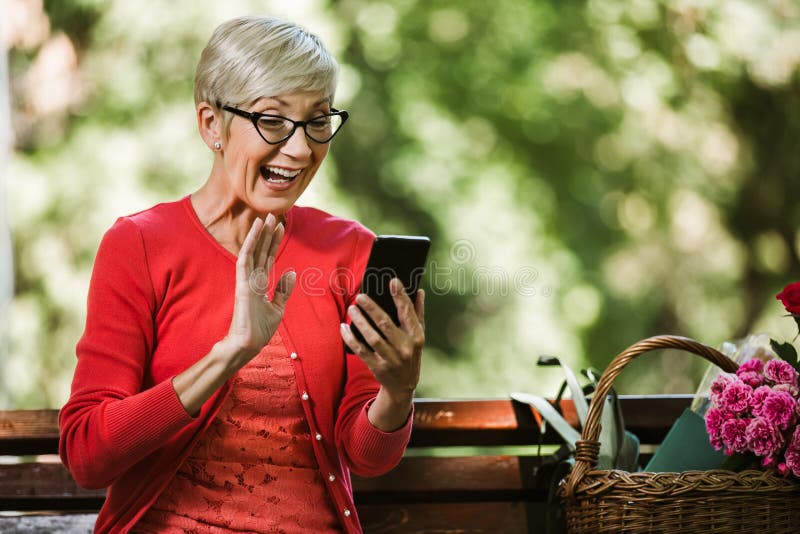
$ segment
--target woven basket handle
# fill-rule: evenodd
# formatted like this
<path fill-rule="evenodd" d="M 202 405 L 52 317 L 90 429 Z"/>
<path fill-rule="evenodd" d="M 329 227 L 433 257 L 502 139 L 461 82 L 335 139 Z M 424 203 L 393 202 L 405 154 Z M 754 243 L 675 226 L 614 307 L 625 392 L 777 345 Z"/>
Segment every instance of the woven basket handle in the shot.
<path fill-rule="evenodd" d="M 599 439 L 600 429 L 600 419 L 606 398 L 614 382 L 624 367 L 641 354 L 652 350 L 665 348 L 680 349 L 700 356 L 721 368 L 724 372 L 733 372 L 739 367 L 734 361 L 718 351 L 691 339 L 678 336 L 664 335 L 644 339 L 631 346 L 614 358 L 602 375 L 591 401 L 588 416 L 582 431 L 581 440 L 576 442 L 575 464 L 563 488 L 565 497 L 570 498 L 574 496 L 574 492 L 587 473 L 597 465 L 600 447 Z"/>

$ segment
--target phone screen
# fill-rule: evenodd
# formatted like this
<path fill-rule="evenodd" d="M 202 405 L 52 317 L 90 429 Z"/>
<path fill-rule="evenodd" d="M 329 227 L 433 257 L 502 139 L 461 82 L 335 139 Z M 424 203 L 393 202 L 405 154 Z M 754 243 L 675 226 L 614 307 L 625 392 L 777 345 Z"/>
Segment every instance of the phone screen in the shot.
<path fill-rule="evenodd" d="M 406 292 L 413 302 L 416 296 L 425 267 L 425 263 L 430 246 L 430 238 L 422 236 L 380 235 L 375 239 L 361 285 L 360 291 L 371 297 L 392 319 L 396 325 L 400 325 L 395 304 L 390 291 L 389 281 L 396 276 L 402 281 Z M 358 340 L 371 348 L 355 325 L 351 323 L 351 329 Z M 380 334 L 380 330 L 374 324 L 366 313 L 362 310 L 365 317 Z"/>

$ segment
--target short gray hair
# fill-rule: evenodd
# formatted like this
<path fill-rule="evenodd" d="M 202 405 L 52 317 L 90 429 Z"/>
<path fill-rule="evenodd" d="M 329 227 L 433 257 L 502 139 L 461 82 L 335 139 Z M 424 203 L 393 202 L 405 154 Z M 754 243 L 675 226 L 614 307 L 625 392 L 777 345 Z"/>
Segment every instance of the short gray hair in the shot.
<path fill-rule="evenodd" d="M 237 106 L 252 103 L 260 98 L 303 91 L 319 92 L 333 101 L 338 75 L 339 65 L 317 36 L 293 23 L 269 17 L 246 16 L 233 19 L 223 23 L 216 28 L 201 55 L 195 74 L 194 91 L 195 104 L 205 101 L 215 107 L 227 105 Z M 225 129 L 226 133 L 232 117 L 230 113 L 225 113 Z"/>

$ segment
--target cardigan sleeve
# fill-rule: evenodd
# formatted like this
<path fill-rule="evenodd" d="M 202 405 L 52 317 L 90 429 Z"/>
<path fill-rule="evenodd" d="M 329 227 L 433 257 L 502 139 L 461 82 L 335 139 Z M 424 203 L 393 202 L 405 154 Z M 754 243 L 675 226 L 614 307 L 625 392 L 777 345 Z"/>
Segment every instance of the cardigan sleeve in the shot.
<path fill-rule="evenodd" d="M 159 447 L 192 420 L 181 404 L 169 379 L 142 392 L 143 375 L 156 342 L 154 324 L 157 303 L 152 284 L 142 235 L 136 224 L 128 218 L 120 218 L 104 235 L 95 260 L 89 290 L 85 331 L 76 347 L 77 361 L 70 397 L 59 413 L 60 438 L 59 455 L 79 485 L 89 488 L 106 487 L 119 475 Z"/>
<path fill-rule="evenodd" d="M 375 427 L 368 419 L 367 410 L 379 391 L 380 385 L 366 365 L 357 355 L 347 352 L 345 356 L 346 360 L 346 380 L 344 394 L 339 407 L 335 431 L 337 444 L 345 462 L 352 471 L 361 476 L 378 476 L 388 471 L 398 464 L 402 457 L 410 437 L 413 417 L 413 409 L 404 426 L 392 432 L 385 432 Z M 364 273 L 374 237 L 372 233 L 364 229 L 359 234 L 352 264 L 353 272 Z M 355 286 L 348 294 L 345 310 L 354 303 L 359 287 Z"/>

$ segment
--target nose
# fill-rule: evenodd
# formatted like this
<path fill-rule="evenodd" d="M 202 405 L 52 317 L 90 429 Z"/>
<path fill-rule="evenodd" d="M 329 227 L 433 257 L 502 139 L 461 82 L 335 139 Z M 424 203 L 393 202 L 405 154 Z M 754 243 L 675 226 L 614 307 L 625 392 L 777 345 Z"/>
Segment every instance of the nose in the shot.
<path fill-rule="evenodd" d="M 297 127 L 291 137 L 284 142 L 281 146 L 281 152 L 295 159 L 304 159 L 310 157 L 312 151 L 303 128 Z"/>

